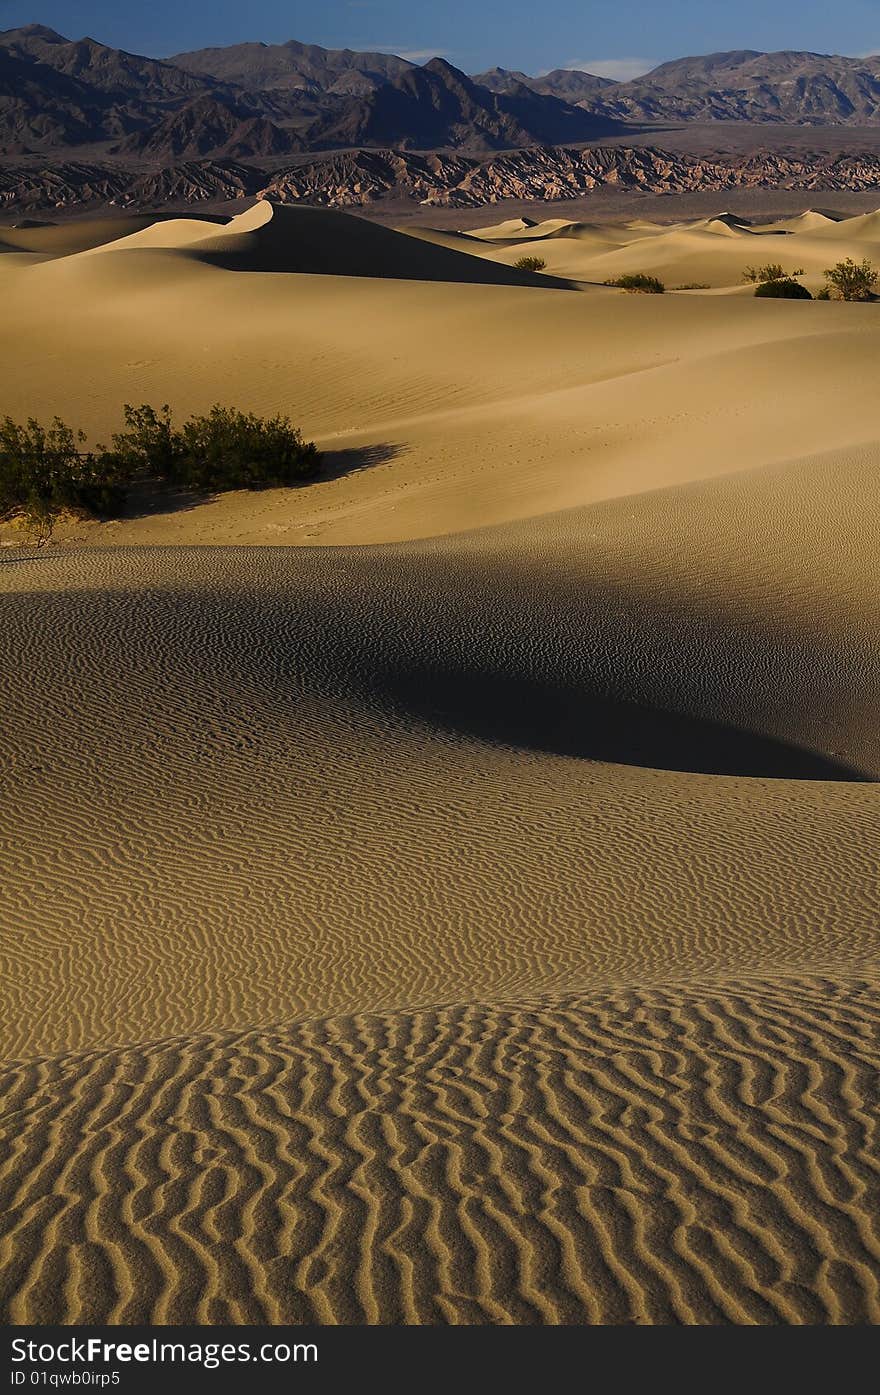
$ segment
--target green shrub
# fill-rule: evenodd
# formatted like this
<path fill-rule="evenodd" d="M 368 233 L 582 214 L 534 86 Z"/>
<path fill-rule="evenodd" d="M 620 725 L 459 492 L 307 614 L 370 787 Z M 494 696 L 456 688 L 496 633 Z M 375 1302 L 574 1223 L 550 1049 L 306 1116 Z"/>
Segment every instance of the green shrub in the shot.
<path fill-rule="evenodd" d="M 137 476 L 148 476 L 167 484 L 201 490 L 256 489 L 285 486 L 316 476 L 321 460 L 314 443 L 306 443 L 285 415 L 263 419 L 215 404 L 207 416 L 193 417 L 176 430 L 168 407 L 124 405 L 125 430 L 113 435 L 111 449 L 101 446 L 91 454 L 78 449 L 86 437 L 56 418 L 48 429 L 31 419 L 22 427 L 8 417 L 0 421 L 0 518 L 23 515 L 44 541 L 51 533 L 54 520 L 64 509 L 105 517 L 118 515 L 124 503 L 128 484 Z"/>
<path fill-rule="evenodd" d="M 158 411 L 145 403 L 137 407 L 127 403 L 124 408 L 126 431 L 114 435 L 112 456 L 127 478 L 138 472 L 148 473 L 172 485 L 200 490 L 256 489 L 285 486 L 316 475 L 320 467 L 320 456 L 313 443 L 306 443 L 285 415 L 264 419 L 216 404 L 207 416 L 193 417 L 179 429 L 175 429 L 167 404 Z"/>
<path fill-rule="evenodd" d="M 54 518 L 64 510 L 110 516 L 118 514 L 125 500 L 124 481 L 116 462 L 103 453 L 85 453 L 78 448 L 86 440 L 83 432 L 75 432 L 57 417 L 47 429 L 30 417 L 23 427 L 7 416 L 0 421 L 0 518 L 21 514 L 42 538 L 49 536 Z"/>
<path fill-rule="evenodd" d="M 858 264 L 848 257 L 823 273 L 830 289 L 828 294 L 845 301 L 867 302 L 873 299 L 880 277 L 880 272 L 866 259 Z"/>
<path fill-rule="evenodd" d="M 781 279 L 761 283 L 756 288 L 754 293 L 757 298 L 777 298 L 797 300 L 812 300 L 812 296 L 808 289 L 798 282 L 790 279 Z"/>
<path fill-rule="evenodd" d="M 514 264 L 515 268 L 525 271 L 532 272 L 539 272 L 544 270 L 546 266 L 545 260 L 542 257 L 526 255 L 517 259 Z"/>
<path fill-rule="evenodd" d="M 620 288 L 632 293 L 661 294 L 665 292 L 665 284 L 655 276 L 639 273 L 634 274 L 625 274 L 615 279 L 606 281 L 606 285 Z"/>
<path fill-rule="evenodd" d="M 180 453 L 179 437 L 173 428 L 170 410 L 167 404 L 158 410 L 146 404 L 136 407 L 125 404 L 123 410 L 126 430 L 112 436 L 112 455 L 122 476 L 129 479 L 139 473 L 168 480 L 174 478 L 177 457 Z"/>
<path fill-rule="evenodd" d="M 743 273 L 743 280 L 748 283 L 756 283 L 761 284 L 793 279 L 803 274 L 803 268 L 799 268 L 787 273 L 779 263 L 771 263 L 756 267 L 747 267 Z"/>

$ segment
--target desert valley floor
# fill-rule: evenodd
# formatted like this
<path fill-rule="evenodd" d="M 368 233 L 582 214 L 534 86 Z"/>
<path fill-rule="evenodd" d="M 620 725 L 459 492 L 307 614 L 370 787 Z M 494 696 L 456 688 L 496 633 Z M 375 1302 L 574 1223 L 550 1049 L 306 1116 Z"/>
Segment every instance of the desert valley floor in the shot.
<path fill-rule="evenodd" d="M 880 1156 L 878 1130 L 880 891 L 880 305 L 755 300 L 743 267 L 777 259 L 816 292 L 824 269 L 846 255 L 880 262 L 880 212 L 840 219 L 816 211 L 760 227 L 728 215 L 671 225 L 512 221 L 463 234 L 261 202 L 228 223 L 124 217 L 0 231 L 4 413 L 63 418 L 106 441 L 126 402 L 170 403 L 179 417 L 220 403 L 291 416 L 327 455 L 324 478 L 295 490 L 164 501 L 146 493 L 119 522 L 66 522 L 40 550 L 12 523 L 0 528 L 0 882 L 2 1082 L 0 1285 L 6 1322 L 853 1323 L 880 1321 Z M 662 276 L 666 296 L 626 295 L 603 282 L 633 270 Z M 547 270 L 523 273 L 513 263 L 538 249 Z"/>

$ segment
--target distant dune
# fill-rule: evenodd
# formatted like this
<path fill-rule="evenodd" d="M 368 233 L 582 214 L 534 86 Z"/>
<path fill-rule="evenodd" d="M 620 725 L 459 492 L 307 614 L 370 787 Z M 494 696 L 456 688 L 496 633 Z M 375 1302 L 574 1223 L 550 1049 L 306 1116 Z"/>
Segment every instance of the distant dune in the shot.
<path fill-rule="evenodd" d="M 788 270 L 803 268 L 805 284 L 814 291 L 824 286 L 823 271 L 844 255 L 870 256 L 880 265 L 880 211 L 840 220 L 811 210 L 798 217 L 762 226 L 728 213 L 672 226 L 638 221 L 625 226 L 593 225 L 556 219 L 533 225 L 518 235 L 513 222 L 493 231 L 489 242 L 498 248 L 489 254 L 495 260 L 509 264 L 532 249 L 537 240 L 549 274 L 584 280 L 607 280 L 628 272 L 645 271 L 663 278 L 669 286 L 698 280 L 715 289 L 737 289 L 748 295 L 752 289 L 742 287 L 742 271 L 748 263 L 777 260 Z"/>
<path fill-rule="evenodd" d="M 880 306 L 756 301 L 740 278 L 747 263 L 778 259 L 818 287 L 823 268 L 846 254 L 880 259 L 878 216 L 838 221 L 823 211 L 762 228 L 723 213 L 690 225 L 503 224 L 468 235 L 383 229 L 344 214 L 259 204 L 225 225 L 187 221 L 18 231 L 0 261 L 7 329 L 3 410 L 81 422 L 93 440 L 108 439 L 124 401 L 169 402 L 180 417 L 218 401 L 290 414 L 326 451 L 325 478 L 294 491 L 139 499 L 118 523 L 67 521 L 41 551 L 10 523 L 0 529 L 2 1111 L 8 1134 L 0 1175 L 0 1293 L 7 1322 L 848 1323 L 880 1321 L 880 1173 L 876 1145 L 880 725 L 880 437 L 876 417 Z M 710 289 L 632 297 L 603 284 L 626 268 Z M 552 279 L 512 267 L 524 254 L 543 256 Z"/>
<path fill-rule="evenodd" d="M 344 213 L 309 207 L 281 207 L 263 200 L 231 221 L 228 231 L 204 238 L 194 250 L 207 263 L 235 271 L 315 274 L 483 284 L 542 285 L 532 274 L 463 255 L 458 247 L 426 242 Z"/>

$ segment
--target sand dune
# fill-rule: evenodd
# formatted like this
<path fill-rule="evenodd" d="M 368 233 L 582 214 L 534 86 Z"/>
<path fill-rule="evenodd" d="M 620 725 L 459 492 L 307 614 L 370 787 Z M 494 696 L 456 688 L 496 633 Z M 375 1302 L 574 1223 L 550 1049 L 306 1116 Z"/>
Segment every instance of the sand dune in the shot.
<path fill-rule="evenodd" d="M 880 364 L 877 306 L 766 304 L 734 294 L 628 297 L 608 288 L 482 283 L 489 269 L 506 275 L 522 226 L 484 230 L 475 255 L 425 229 L 416 237 L 324 211 L 257 207 L 226 225 L 125 227 L 103 245 L 85 231 L 49 255 L 27 247 L 0 257 L 6 316 L 17 350 L 5 361 L 5 409 L 66 416 L 106 439 L 123 400 L 169 401 L 180 414 L 220 401 L 291 414 L 328 450 L 327 478 L 300 490 L 135 503 L 120 523 L 63 525 L 51 547 L 1 551 L 0 1089 L 6 1146 L 0 1166 L 0 1312 L 13 1322 L 844 1323 L 880 1321 L 877 990 L 880 835 L 880 445 L 873 397 Z M 717 269 L 716 290 L 730 289 L 760 236 L 827 263 L 830 239 L 813 218 L 777 239 L 734 223 L 601 229 L 558 221 L 530 228 L 559 277 L 632 260 Z M 856 222 L 832 253 L 873 247 L 874 224 Z"/>
<path fill-rule="evenodd" d="M 480 228 L 472 229 L 470 235 L 475 238 L 489 240 L 500 239 L 521 234 L 531 235 L 539 226 L 534 220 L 524 217 L 505 220 L 495 225 L 487 225 Z"/>
<path fill-rule="evenodd" d="M 147 215 L 128 215 L 124 216 L 75 220 L 59 225 L 49 223 L 32 226 L 3 228 L 0 234 L 0 250 L 32 253 L 50 258 L 74 254 L 157 225 L 156 217 Z"/>
<path fill-rule="evenodd" d="M 3 228 L 0 234 L 0 249 L 32 253 L 48 259 L 76 254 L 110 244 L 172 246 L 177 244 L 166 230 L 176 227 L 178 243 L 190 228 L 198 229 L 198 236 L 217 231 L 217 227 L 229 221 L 218 215 L 197 219 L 182 219 L 154 214 L 116 214 L 111 216 L 71 219 L 62 223 L 39 223 Z M 142 242 L 133 241 L 140 233 Z"/>
<path fill-rule="evenodd" d="M 140 249 L 184 249 L 219 237 L 217 221 L 183 217 L 156 222 L 151 220 L 142 226 L 136 226 L 119 237 L 95 242 L 81 249 L 83 254 L 90 253 L 100 255 Z M 230 237 L 237 232 L 247 233 L 260 224 L 252 218 L 241 227 L 238 216 L 229 221 Z"/>
<path fill-rule="evenodd" d="M 205 410 L 219 399 L 259 412 L 287 411 L 330 455 L 328 478 L 308 490 L 222 498 L 193 509 L 154 512 L 121 523 L 60 529 L 58 535 L 117 543 L 365 543 L 399 541 L 494 524 L 853 445 L 877 439 L 872 401 L 880 357 L 872 307 L 756 303 L 751 295 L 635 297 L 594 285 L 583 294 L 558 291 L 539 273 L 525 296 L 518 287 L 412 281 L 383 276 L 229 272 L 209 262 L 203 240 L 175 247 L 117 245 L 5 272 L 0 260 L 7 323 L 17 345 L 3 379 L 5 408 L 19 417 L 51 408 L 101 442 L 117 427 L 123 401 L 168 401 L 179 412 Z M 764 246 L 747 236 L 748 251 L 715 234 L 666 231 L 595 257 L 587 242 L 557 237 L 541 243 L 549 268 L 566 277 L 591 274 L 597 281 L 646 264 L 646 248 L 664 244 L 678 263 L 669 283 L 707 280 L 707 260 L 729 286 L 748 263 L 764 259 Z M 383 256 L 368 256 L 373 272 L 382 270 L 385 251 L 403 241 L 420 262 L 446 250 L 339 214 L 293 209 L 293 229 L 317 227 L 335 265 L 354 270 L 361 227 L 379 235 Z M 792 265 L 807 265 L 801 238 L 780 237 L 772 242 L 791 246 Z M 248 244 L 276 222 L 230 235 Z M 483 258 L 460 255 L 458 267 L 486 269 Z M 812 255 L 820 268 L 834 257 L 825 244 Z M 520 251 L 491 247 L 486 255 L 516 259 Z M 279 222 L 281 251 L 296 242 Z"/>
<path fill-rule="evenodd" d="M 841 216 L 821 210 L 810 209 L 799 215 L 767 225 L 767 231 L 782 231 L 794 233 L 809 231 L 823 231 L 831 228 L 843 220 Z"/>
<path fill-rule="evenodd" d="M 782 987 L 727 984 L 713 991 L 620 991 L 562 1001 L 318 1019 L 279 1031 L 183 1040 L 28 1065 L 9 1072 L 4 1103 L 34 1120 L 16 1140 L 22 1222 L 4 1256 L 13 1320 L 90 1322 L 609 1323 L 830 1323 L 877 1322 L 876 1173 L 871 1161 L 877 997 L 862 984 L 818 979 Z"/>
<path fill-rule="evenodd" d="M 426 242 L 343 213 L 308 207 L 274 207 L 265 200 L 233 219 L 226 230 L 186 243 L 191 253 L 211 265 L 240 272 L 329 274 L 333 275 L 527 286 L 540 284 L 533 274 L 495 266 L 437 242 Z"/>
<path fill-rule="evenodd" d="M 823 271 L 842 255 L 880 257 L 880 212 L 841 219 L 810 210 L 799 217 L 765 225 L 752 225 L 729 213 L 671 226 L 635 220 L 624 226 L 590 228 L 581 223 L 564 224 L 559 220 L 534 226 L 518 240 L 512 229 L 503 235 L 485 236 L 490 246 L 486 254 L 493 261 L 511 264 L 539 239 L 548 273 L 573 279 L 603 282 L 625 273 L 644 272 L 662 277 L 669 287 L 698 280 L 713 288 L 740 287 L 744 267 L 759 257 L 780 261 L 789 270 L 803 266 L 807 286 L 815 291 L 824 285 Z M 766 246 L 755 239 L 766 239 Z"/>
<path fill-rule="evenodd" d="M 482 241 L 469 233 L 443 229 L 417 224 L 408 224 L 396 230 L 408 236 L 470 254 L 475 254 L 482 250 Z"/>
<path fill-rule="evenodd" d="M 447 549 L 85 552 L 10 565 L 2 631 L 8 765 L 4 786 L 19 835 L 4 873 L 4 1027 L 11 1117 L 28 1119 L 8 1162 L 7 1314 L 20 1320 L 318 1316 L 322 1320 L 876 1320 L 875 1176 L 863 1145 L 877 1060 L 871 1015 L 880 825 L 874 787 L 849 778 L 876 768 L 877 632 L 807 633 L 814 597 L 776 619 L 783 633 L 734 639 L 721 575 L 639 592 L 583 571 L 586 539 L 605 536 L 595 572 L 607 573 L 620 536 L 606 507 L 546 529 L 532 555 L 517 529 Z M 723 776 L 732 731 L 752 727 L 752 779 Z M 42 971 L 36 984 L 18 949 L 23 931 Z M 56 1141 L 49 1172 L 36 1166 L 47 1128 Z M 53 620 L 35 646 L 34 606 Z"/>

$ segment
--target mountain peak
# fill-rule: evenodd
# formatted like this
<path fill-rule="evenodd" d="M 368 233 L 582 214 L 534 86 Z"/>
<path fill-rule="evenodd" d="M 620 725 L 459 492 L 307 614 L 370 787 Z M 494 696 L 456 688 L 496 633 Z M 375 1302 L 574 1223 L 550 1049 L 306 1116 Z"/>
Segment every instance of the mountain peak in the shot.
<path fill-rule="evenodd" d="M 57 43 L 64 44 L 71 42 L 56 31 L 46 26 L 35 23 L 0 32 L 0 42 L 6 44 L 21 40 L 36 39 L 49 43 Z"/>
<path fill-rule="evenodd" d="M 443 75 L 453 75 L 459 79 L 463 78 L 468 81 L 467 75 L 450 63 L 444 58 L 440 56 L 434 56 L 422 66 L 427 71 Z"/>

